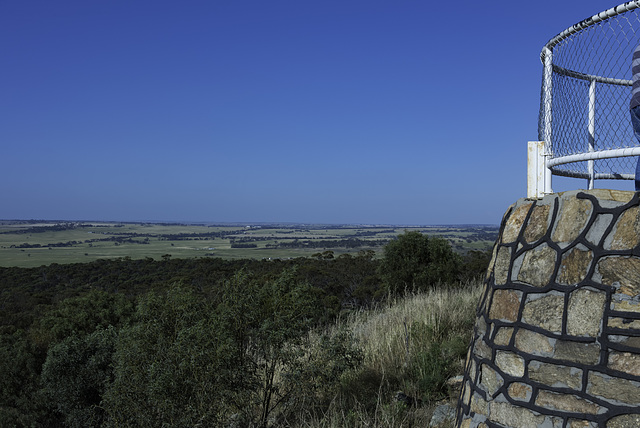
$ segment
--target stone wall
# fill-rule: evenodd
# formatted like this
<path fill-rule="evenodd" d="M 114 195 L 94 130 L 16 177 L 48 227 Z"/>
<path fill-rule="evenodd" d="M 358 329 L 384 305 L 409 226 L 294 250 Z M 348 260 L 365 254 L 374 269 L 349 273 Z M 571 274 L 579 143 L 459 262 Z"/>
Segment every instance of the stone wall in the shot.
<path fill-rule="evenodd" d="M 519 200 L 505 214 L 485 283 L 485 290 L 479 303 L 474 335 L 467 359 L 463 387 L 458 406 L 456 427 L 640 427 L 640 225 L 638 219 L 640 193 L 598 189 L 550 195 L 540 200 Z"/>

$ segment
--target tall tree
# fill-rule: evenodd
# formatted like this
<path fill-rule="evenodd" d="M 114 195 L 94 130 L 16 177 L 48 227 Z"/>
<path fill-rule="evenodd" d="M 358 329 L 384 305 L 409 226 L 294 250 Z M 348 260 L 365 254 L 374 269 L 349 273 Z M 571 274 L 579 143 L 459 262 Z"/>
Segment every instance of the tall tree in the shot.
<path fill-rule="evenodd" d="M 422 290 L 438 284 L 450 284 L 458 280 L 461 263 L 461 257 L 451 249 L 450 244 L 444 238 L 430 237 L 417 231 L 406 231 L 394 240 L 389 242 L 384 249 L 384 257 L 380 265 L 380 273 L 385 283 L 391 292 L 396 293 L 408 290 Z"/>

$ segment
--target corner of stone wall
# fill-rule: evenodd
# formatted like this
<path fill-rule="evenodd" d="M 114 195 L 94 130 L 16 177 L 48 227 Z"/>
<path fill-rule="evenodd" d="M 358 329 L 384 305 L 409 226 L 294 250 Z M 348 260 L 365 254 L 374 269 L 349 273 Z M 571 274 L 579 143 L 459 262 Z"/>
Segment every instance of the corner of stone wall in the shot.
<path fill-rule="evenodd" d="M 459 401 L 456 426 L 465 428 L 486 427 L 638 427 L 640 422 L 640 223 L 638 214 L 640 197 L 638 193 L 599 189 L 590 191 L 574 191 L 551 195 L 539 200 L 520 199 L 505 214 L 486 279 L 485 290 L 478 305 L 477 321 L 466 364 L 463 387 Z"/>

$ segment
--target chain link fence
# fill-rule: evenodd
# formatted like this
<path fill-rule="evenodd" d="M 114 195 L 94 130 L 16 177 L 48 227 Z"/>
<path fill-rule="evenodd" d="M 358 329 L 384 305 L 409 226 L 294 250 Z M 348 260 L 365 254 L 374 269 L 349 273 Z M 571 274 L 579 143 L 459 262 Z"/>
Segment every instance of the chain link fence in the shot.
<path fill-rule="evenodd" d="M 543 49 L 541 56 L 544 66 L 538 127 L 538 140 L 544 141 L 548 167 L 556 175 L 588 179 L 590 189 L 595 179 L 632 179 L 635 173 L 636 155 L 640 153 L 639 143 L 634 136 L 629 114 L 629 104 L 631 93 L 631 60 L 634 49 L 640 42 L 640 0 L 625 3 L 580 22 L 551 39 Z"/>

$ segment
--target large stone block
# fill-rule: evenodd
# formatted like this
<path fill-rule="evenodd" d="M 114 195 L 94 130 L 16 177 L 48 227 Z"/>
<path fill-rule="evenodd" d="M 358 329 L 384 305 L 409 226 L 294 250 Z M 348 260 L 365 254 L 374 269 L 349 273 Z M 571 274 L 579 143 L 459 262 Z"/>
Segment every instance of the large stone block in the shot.
<path fill-rule="evenodd" d="M 569 299 L 567 319 L 567 333 L 576 336 L 583 336 L 596 337 L 600 332 L 606 299 L 605 293 L 584 288 L 581 288 L 571 293 Z"/>
<path fill-rule="evenodd" d="M 474 350 L 473 354 L 482 359 L 486 359 L 490 360 L 492 356 L 492 350 L 485 342 L 481 337 L 477 337 L 475 341 Z"/>
<path fill-rule="evenodd" d="M 533 203 L 531 202 L 527 202 L 515 207 L 509 216 L 503 228 L 502 239 L 502 243 L 511 243 L 516 240 L 524 223 L 524 221 Z"/>
<path fill-rule="evenodd" d="M 513 327 L 500 327 L 496 333 L 494 337 L 493 344 L 500 346 L 508 346 L 513 335 L 513 331 L 514 331 Z"/>
<path fill-rule="evenodd" d="M 469 381 L 466 381 L 464 385 L 461 394 L 461 400 L 464 405 L 469 406 L 470 406 L 471 393 L 472 393 L 471 387 Z"/>
<path fill-rule="evenodd" d="M 525 383 L 519 382 L 514 382 L 509 385 L 508 390 L 508 394 L 511 398 L 519 401 L 528 402 L 532 395 L 533 390 L 532 387 Z"/>
<path fill-rule="evenodd" d="M 635 191 L 628 191 L 612 189 L 593 189 L 586 191 L 580 191 L 583 193 L 592 195 L 600 200 L 601 200 L 602 205 L 609 201 L 613 202 L 610 207 L 615 207 L 629 203 L 635 195 Z"/>
<path fill-rule="evenodd" d="M 602 284 L 610 286 L 619 285 L 619 292 L 633 297 L 640 294 L 640 258 L 636 257 L 618 256 L 610 256 L 601 258 L 597 265 L 597 269 L 602 279 Z"/>
<path fill-rule="evenodd" d="M 484 363 L 481 367 L 481 384 L 485 387 L 486 391 L 489 395 L 495 394 L 498 389 L 503 385 L 503 380 L 501 376 L 489 366 Z"/>
<path fill-rule="evenodd" d="M 589 373 L 588 380 L 587 393 L 605 400 L 621 402 L 631 406 L 637 406 L 640 401 L 640 383 L 620 378 L 611 377 L 604 374 L 593 371 Z"/>
<path fill-rule="evenodd" d="M 533 296 L 537 298 L 525 302 L 522 317 L 522 321 L 530 325 L 536 326 L 555 333 L 562 333 L 562 321 L 564 310 L 564 296 L 556 294 L 545 294 L 540 298 L 536 295 L 530 295 L 529 299 Z"/>
<path fill-rule="evenodd" d="M 549 205 L 538 205 L 533 208 L 524 233 L 525 242 L 532 243 L 542 238 L 547 233 L 548 227 L 550 207 Z"/>
<path fill-rule="evenodd" d="M 542 244 L 531 250 L 525 252 L 519 272 L 517 277 L 518 281 L 526 283 L 536 287 L 543 287 L 549 284 L 552 274 L 554 270 L 557 257 L 557 252 L 546 244 Z"/>
<path fill-rule="evenodd" d="M 575 246 L 563 256 L 557 277 L 557 282 L 561 284 L 570 285 L 580 284 L 586 277 L 593 258 L 593 252 L 589 250 L 584 250 Z"/>
<path fill-rule="evenodd" d="M 586 199 L 578 199 L 574 197 L 563 199 L 560 217 L 556 224 L 555 229 L 552 235 L 552 241 L 560 243 L 566 242 L 568 243 L 573 242 L 582 232 L 590 217 L 592 212 L 592 203 Z"/>
<path fill-rule="evenodd" d="M 638 215 L 638 206 L 634 206 L 626 210 L 619 218 L 615 226 L 612 238 L 610 243 L 608 242 L 605 243 L 605 249 L 618 250 L 623 250 L 635 248 L 640 242 L 640 225 Z"/>
<path fill-rule="evenodd" d="M 536 332 L 522 328 L 520 328 L 516 334 L 515 345 L 518 350 L 530 354 L 540 356 L 551 356 L 554 350 L 553 343 L 555 340 Z"/>
<path fill-rule="evenodd" d="M 635 413 L 633 414 L 628 414 L 620 415 L 610 419 L 607 423 L 606 428 L 636 428 L 640 427 L 640 414 Z"/>
<path fill-rule="evenodd" d="M 505 402 L 494 402 L 496 401 L 490 403 L 490 420 L 508 427 L 537 427 L 541 425 L 545 422 L 545 417 L 537 413 L 521 407 L 517 407 Z"/>
<path fill-rule="evenodd" d="M 600 357 L 600 347 L 598 343 L 588 343 L 558 340 L 556 340 L 554 358 L 560 360 L 583 364 L 593 365 L 598 364 Z"/>
<path fill-rule="evenodd" d="M 488 267 L 484 280 L 485 280 L 485 287 L 488 286 L 488 282 L 490 278 L 492 273 L 494 273 L 494 271 L 498 250 L 499 246 L 496 242 L 493 247 L 491 260 Z"/>
<path fill-rule="evenodd" d="M 609 354 L 609 368 L 635 376 L 640 376 L 640 354 L 631 353 L 629 352 L 621 352 L 611 351 Z"/>
<path fill-rule="evenodd" d="M 517 321 L 521 300 L 522 293 L 518 291 L 503 289 L 496 289 L 493 294 L 491 305 L 489 313 L 489 318 L 494 319 L 499 319 L 504 321 L 513 322 Z"/>
<path fill-rule="evenodd" d="M 472 412 L 485 415 L 488 413 L 488 404 L 480 394 L 474 394 L 471 399 L 470 410 Z"/>
<path fill-rule="evenodd" d="M 528 374 L 530 379 L 545 385 L 555 387 L 567 387 L 572 389 L 579 390 L 582 388 L 582 370 L 574 367 L 553 364 L 537 361 L 531 361 L 528 367 Z"/>
<path fill-rule="evenodd" d="M 525 367 L 523 358 L 516 354 L 511 352 L 496 350 L 495 365 L 504 373 L 514 377 L 520 377 L 524 376 L 524 371 Z"/>
<path fill-rule="evenodd" d="M 503 285 L 507 283 L 510 270 L 511 260 L 511 253 L 512 251 L 510 247 L 500 246 L 498 249 L 497 254 L 495 258 L 494 269 L 494 280 L 496 285 Z"/>
<path fill-rule="evenodd" d="M 463 419 L 460 424 L 460 428 L 471 428 L 471 425 L 472 419 L 467 417 L 468 418 Z"/>
<path fill-rule="evenodd" d="M 590 414 L 594 415 L 600 412 L 601 407 L 594 403 L 574 395 L 558 393 L 544 390 L 540 390 L 534 404 L 546 409 L 558 410 L 573 413 Z"/>

